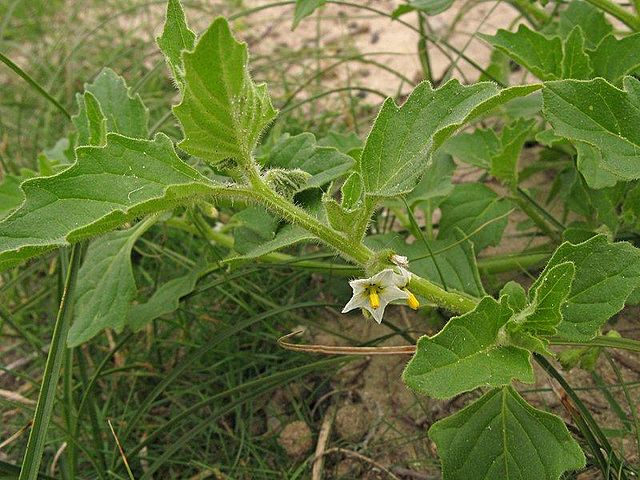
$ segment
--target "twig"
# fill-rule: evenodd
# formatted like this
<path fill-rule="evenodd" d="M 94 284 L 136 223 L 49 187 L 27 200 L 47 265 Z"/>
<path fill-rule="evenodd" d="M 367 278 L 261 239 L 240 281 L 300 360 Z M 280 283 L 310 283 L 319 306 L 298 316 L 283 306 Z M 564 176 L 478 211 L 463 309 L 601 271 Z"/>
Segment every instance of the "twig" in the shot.
<path fill-rule="evenodd" d="M 278 339 L 278 344 L 283 348 L 288 350 L 327 354 L 331 355 L 335 354 L 344 355 L 412 355 L 416 349 L 416 345 L 402 346 L 378 347 L 359 347 L 335 346 L 312 344 L 296 344 L 287 342 L 288 339 L 303 332 L 303 330 L 297 330 L 287 335 L 283 336 Z"/>
<path fill-rule="evenodd" d="M 126 469 L 131 480 L 135 480 L 129 465 L 124 451 L 111 422 L 108 418 L 107 422 L 115 441 Z"/>
<path fill-rule="evenodd" d="M 332 453 L 341 453 L 345 455 L 350 456 L 367 463 L 373 466 L 386 474 L 394 480 L 401 480 L 394 473 L 385 467 L 381 464 L 372 459 L 354 451 L 342 448 L 336 447 L 328 449 L 321 456 L 325 456 Z"/>
<path fill-rule="evenodd" d="M 312 474 L 312 480 L 322 480 L 322 475 L 324 464 L 324 454 L 326 449 L 335 417 L 336 409 L 335 404 L 331 404 L 326 411 L 318 437 L 315 452 L 315 457 L 313 461 Z"/>

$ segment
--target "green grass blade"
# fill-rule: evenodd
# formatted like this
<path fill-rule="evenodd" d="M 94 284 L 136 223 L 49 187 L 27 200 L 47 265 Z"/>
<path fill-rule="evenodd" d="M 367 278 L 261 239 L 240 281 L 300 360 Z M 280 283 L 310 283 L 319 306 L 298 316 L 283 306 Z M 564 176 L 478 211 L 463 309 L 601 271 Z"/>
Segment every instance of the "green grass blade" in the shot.
<path fill-rule="evenodd" d="M 57 385 L 60 377 L 61 369 L 66 347 L 65 343 L 71 320 L 70 298 L 72 297 L 80 264 L 81 244 L 75 244 L 71 252 L 69 269 L 66 276 L 65 285 L 57 316 L 46 364 L 42 383 L 34 416 L 33 424 L 29 437 L 27 447 L 22 463 L 19 480 L 35 480 L 38 476 L 38 472 L 42 458 L 49 424 L 51 419 L 54 404 Z"/>
<path fill-rule="evenodd" d="M 68 120 L 72 119 L 69 112 L 52 96 L 29 75 L 11 60 L 0 52 L 0 60 L 23 79 L 34 89 L 41 95 L 50 102 L 65 115 Z"/>

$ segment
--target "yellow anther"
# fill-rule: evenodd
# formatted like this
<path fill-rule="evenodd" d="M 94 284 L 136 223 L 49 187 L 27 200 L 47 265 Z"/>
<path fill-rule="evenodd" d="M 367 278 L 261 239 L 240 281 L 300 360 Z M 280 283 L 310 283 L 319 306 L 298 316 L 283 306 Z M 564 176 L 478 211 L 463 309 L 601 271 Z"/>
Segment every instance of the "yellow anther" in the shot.
<path fill-rule="evenodd" d="M 418 309 L 420 305 L 419 302 L 413 293 L 411 293 L 408 289 L 404 289 L 405 291 L 408 295 L 407 302 L 408 306 L 414 310 Z"/>
<path fill-rule="evenodd" d="M 376 289 L 372 288 L 370 289 L 369 290 L 369 299 L 372 309 L 376 309 L 380 307 L 380 299 Z"/>

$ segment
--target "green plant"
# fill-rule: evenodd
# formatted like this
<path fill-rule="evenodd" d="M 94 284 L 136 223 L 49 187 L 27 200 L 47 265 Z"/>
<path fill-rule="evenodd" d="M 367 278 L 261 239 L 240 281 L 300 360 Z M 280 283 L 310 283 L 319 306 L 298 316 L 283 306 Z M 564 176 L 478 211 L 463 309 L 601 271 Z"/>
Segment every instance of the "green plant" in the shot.
<path fill-rule="evenodd" d="M 533 359 L 552 373 L 550 345 L 610 346 L 640 351 L 639 342 L 601 334 L 602 326 L 626 305 L 640 300 L 640 250 L 627 240 L 639 240 L 639 81 L 631 75 L 640 67 L 634 55 L 637 33 L 618 39 L 603 16 L 586 3 L 575 0 L 553 24 L 553 37 L 521 26 L 516 33 L 501 31 L 485 40 L 539 78 L 537 82 L 501 88 L 490 81 L 465 86 L 452 79 L 435 88 L 428 82 L 419 83 L 400 107 L 391 99 L 385 100 L 365 142 L 346 136 L 322 143 L 309 133 L 264 136 L 277 115 L 265 84 L 255 85 L 249 72 L 247 46 L 235 40 L 224 17 L 217 18 L 199 39 L 189 29 L 180 3 L 170 0 L 163 35 L 157 39 L 182 98 L 173 111 L 185 134 L 177 149 L 166 134 L 149 132 L 147 107 L 116 73 L 105 68 L 77 99 L 77 114 L 72 117 L 75 130 L 61 161 L 42 157 L 39 171 L 10 176 L 0 187 L 7 199 L 0 210 L 0 268 L 6 270 L 45 253 L 74 244 L 46 370 L 20 478 L 36 478 L 66 348 L 81 346 L 106 328 L 140 330 L 162 315 L 175 312 L 181 299 L 198 289 L 212 271 L 250 260 L 297 261 L 276 251 L 302 242 L 320 243 L 345 260 L 336 266 L 362 278 L 352 281 L 353 296 L 345 310 L 357 308 L 381 323 L 386 305 L 397 302 L 415 309 L 426 304 L 455 314 L 435 337 L 422 336 L 402 378 L 417 393 L 445 399 L 479 388 L 490 388 L 479 400 L 431 427 L 430 434 L 438 446 L 445 479 L 490 478 L 554 479 L 585 464 L 585 455 L 560 418 L 528 405 L 511 384 L 534 382 Z M 234 252 L 223 260 L 192 267 L 159 286 L 146 302 L 133 304 L 137 289 L 131 259 L 133 247 L 151 227 L 157 225 L 194 234 Z M 548 239 L 542 250 L 526 252 L 534 264 L 548 257 L 546 266 L 528 289 L 515 282 L 503 284 L 495 296 L 486 295 L 475 253 L 499 244 L 510 214 L 518 208 L 528 216 L 531 225 Z M 538 166 L 519 167 L 520 150 L 529 139 L 538 140 L 558 177 L 549 197 L 563 199 L 564 218 L 560 221 L 521 184 Z M 618 457 L 579 403 L 580 428 L 596 461 L 622 479 L 632 475 L 632 467 Z M 455 158 L 484 170 L 501 184 L 499 193 L 484 184 L 451 184 Z M 405 234 L 372 232 L 372 219 L 383 208 L 396 214 Z M 313 269 L 334 268 L 329 262 L 302 258 L 299 263 Z M 217 208 L 232 206 L 234 213 L 226 224 L 216 221 Z M 458 133 L 479 120 L 503 126 Z M 299 1 L 296 23 L 323 2 L 304 7 Z M 66 295 L 75 295 L 74 323 L 70 326 Z M 443 213 L 436 236 L 430 218 L 437 207 Z M 579 15 L 596 18 L 583 27 L 569 23 Z M 542 116 L 525 120 L 532 105 Z M 80 243 L 97 236 L 83 254 Z M 425 226 L 418 225 L 417 212 L 424 212 Z"/>

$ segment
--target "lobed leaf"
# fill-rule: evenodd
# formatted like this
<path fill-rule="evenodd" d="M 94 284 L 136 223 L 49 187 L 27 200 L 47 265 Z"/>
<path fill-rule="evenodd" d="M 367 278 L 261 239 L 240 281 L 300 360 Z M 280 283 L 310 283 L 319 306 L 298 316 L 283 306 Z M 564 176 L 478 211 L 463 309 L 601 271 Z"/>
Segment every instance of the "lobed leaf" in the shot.
<path fill-rule="evenodd" d="M 152 140 L 131 139 L 111 132 L 104 147 L 89 146 L 77 148 L 77 163 L 54 176 L 29 179 L 21 185 L 26 199 L 20 207 L 0 223 L 0 271 L 13 266 L 29 258 L 114 228 L 132 219 L 148 213 L 169 209 L 178 204 L 188 202 L 197 195 L 210 196 L 216 192 L 215 185 L 177 157 L 170 139 L 161 133 Z"/>
<path fill-rule="evenodd" d="M 613 31 L 613 27 L 605 18 L 603 11 L 587 2 L 582 0 L 572 0 L 566 9 L 560 12 L 558 26 L 558 32 L 563 38 L 567 38 L 576 27 L 580 27 L 584 34 L 586 47 L 589 49 L 593 49 L 609 34 Z"/>
<path fill-rule="evenodd" d="M 501 386 L 509 383 L 514 379 L 531 384 L 534 380 L 529 351 L 503 343 L 505 326 L 514 314 L 504 298 L 499 302 L 490 297 L 484 297 L 474 310 L 464 315 L 452 318 L 439 333 L 432 337 L 424 336 L 419 339 L 415 355 L 407 366 L 403 374 L 403 379 L 408 386 L 418 392 L 436 398 L 449 398 L 461 393 L 483 386 Z"/>
<path fill-rule="evenodd" d="M 632 77 L 626 77 L 624 82 L 625 90 L 618 89 L 606 81 L 600 78 L 589 81 L 566 80 L 546 83 L 543 92 L 544 106 L 543 113 L 558 135 L 566 138 L 575 145 L 578 153 L 578 168 L 591 188 L 601 188 L 614 185 L 618 181 L 636 179 L 640 178 L 640 90 L 640 82 Z"/>
<path fill-rule="evenodd" d="M 514 98 L 526 95 L 540 88 L 538 84 L 499 90 L 495 84 L 488 82 L 479 83 L 469 86 L 463 86 L 456 80 L 451 80 L 435 91 L 427 81 L 417 86 L 403 105 L 399 108 L 391 98 L 385 101 L 367 139 L 359 164 L 365 192 L 368 196 L 376 198 L 390 198 L 410 192 L 415 186 L 431 159 L 431 154 L 445 142 L 460 126 L 474 118 Z"/>
<path fill-rule="evenodd" d="M 233 159 L 242 164 L 252 164 L 252 153 L 264 128 L 275 118 L 276 112 L 273 108 L 265 84 L 255 85 L 249 74 L 247 44 L 238 42 L 232 35 L 227 20 L 219 16 L 198 41 L 194 51 L 183 53 L 184 71 L 184 90 L 182 102 L 174 108 L 174 113 L 182 125 L 185 137 L 179 145 L 183 150 L 208 162 L 214 164 L 226 159 Z"/>
<path fill-rule="evenodd" d="M 95 97 L 106 120 L 106 132 L 113 132 L 133 138 L 148 138 L 148 111 L 138 94 L 132 95 L 123 78 L 108 68 L 104 68 L 97 76 L 92 84 L 85 85 L 85 90 Z"/>
<path fill-rule="evenodd" d="M 575 276 L 570 292 L 562 309 L 563 320 L 558 325 L 558 334 L 569 341 L 584 341 L 593 338 L 608 319 L 623 308 L 626 300 L 635 288 L 640 287 L 640 250 L 625 242 L 610 243 L 604 235 L 598 235 L 576 245 L 565 242 L 555 251 L 543 272 L 532 286 L 533 291 L 539 289 L 548 272 L 566 262 L 572 262 L 575 267 Z"/>
<path fill-rule="evenodd" d="M 624 76 L 635 72 L 640 66 L 640 56 L 637 54 L 640 49 L 640 33 L 636 33 L 620 39 L 611 34 L 605 37 L 597 46 L 595 50 L 589 52 L 591 62 L 595 71 L 595 76 L 599 76 L 603 77 L 614 84 L 619 85 Z"/>
<path fill-rule="evenodd" d="M 510 386 L 489 391 L 482 397 L 455 414 L 433 424 L 428 434 L 436 444 L 442 462 L 443 480 L 557 480 L 565 471 L 579 469 L 585 465 L 585 457 L 578 443 L 572 438 L 560 417 L 536 409 L 530 405 Z"/>

